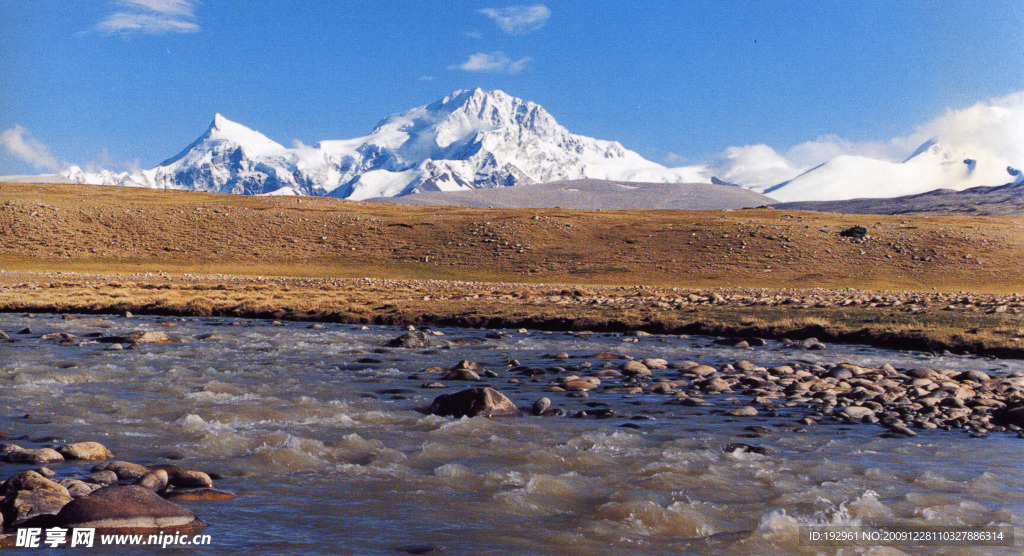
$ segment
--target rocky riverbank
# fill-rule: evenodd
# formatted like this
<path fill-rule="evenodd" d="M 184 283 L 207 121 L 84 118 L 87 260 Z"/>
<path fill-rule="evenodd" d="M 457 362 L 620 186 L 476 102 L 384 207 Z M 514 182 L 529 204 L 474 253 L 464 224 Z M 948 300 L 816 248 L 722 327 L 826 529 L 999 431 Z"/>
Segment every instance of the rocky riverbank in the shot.
<path fill-rule="evenodd" d="M 74 529 L 92 529 L 103 534 L 191 534 L 205 527 L 192 510 L 179 502 L 221 501 L 234 499 L 234 493 L 214 489 L 214 476 L 198 470 L 183 469 L 171 464 L 144 465 L 130 461 L 116 460 L 114 454 L 101 443 L 93 441 L 58 444 L 54 438 L 21 439 L 0 444 L 1 464 L 16 473 L 0 483 L 0 511 L 3 517 L 3 531 L 0 546 L 14 546 L 18 538 L 18 530 L 39 529 L 34 541 L 38 547 L 43 538 L 62 545 L 70 542 L 69 536 Z"/>
<path fill-rule="evenodd" d="M 0 272 L 0 311 L 112 314 L 132 313 L 171 316 L 223 316 L 362 324 L 419 325 L 549 330 L 626 332 L 640 330 L 653 333 L 718 335 L 742 340 L 757 338 L 804 340 L 813 336 L 827 342 L 863 344 L 887 348 L 1024 358 L 1024 297 L 1018 294 L 991 294 L 936 292 L 734 288 L 702 289 L 490 283 L 427 280 L 323 279 L 140 274 L 115 277 L 91 274 Z"/>

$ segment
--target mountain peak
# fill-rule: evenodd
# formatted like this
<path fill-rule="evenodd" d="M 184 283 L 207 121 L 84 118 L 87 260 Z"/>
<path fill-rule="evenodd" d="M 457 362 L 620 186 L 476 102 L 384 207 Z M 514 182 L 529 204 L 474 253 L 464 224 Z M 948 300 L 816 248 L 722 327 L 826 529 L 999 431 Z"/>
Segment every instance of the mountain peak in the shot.
<path fill-rule="evenodd" d="M 215 113 L 213 120 L 210 126 L 210 129 L 215 130 L 219 130 L 231 125 L 238 125 L 224 117 L 223 115 L 219 113 Z"/>
<path fill-rule="evenodd" d="M 248 155 L 253 156 L 265 154 L 275 150 L 284 149 L 283 146 L 260 133 L 244 125 L 230 120 L 217 112 L 207 132 L 201 140 L 220 140 L 236 144 L 246 150 Z"/>

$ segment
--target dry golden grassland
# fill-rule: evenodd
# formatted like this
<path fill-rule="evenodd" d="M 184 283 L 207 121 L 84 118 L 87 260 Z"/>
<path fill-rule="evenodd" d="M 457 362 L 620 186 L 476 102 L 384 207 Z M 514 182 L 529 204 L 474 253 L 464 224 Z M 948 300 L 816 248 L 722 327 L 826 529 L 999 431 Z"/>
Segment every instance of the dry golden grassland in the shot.
<path fill-rule="evenodd" d="M 816 335 L 820 338 L 932 349 L 953 349 L 1005 354 L 1020 351 L 1024 279 L 1024 220 L 1014 217 L 836 215 L 763 209 L 728 211 L 573 211 L 557 209 L 476 209 L 396 206 L 315 198 L 263 198 L 93 186 L 0 184 L 0 310 L 17 311 L 143 312 L 391 323 L 425 323 L 697 332 L 771 336 Z M 871 237 L 861 243 L 838 234 L 853 225 L 867 226 Z"/>

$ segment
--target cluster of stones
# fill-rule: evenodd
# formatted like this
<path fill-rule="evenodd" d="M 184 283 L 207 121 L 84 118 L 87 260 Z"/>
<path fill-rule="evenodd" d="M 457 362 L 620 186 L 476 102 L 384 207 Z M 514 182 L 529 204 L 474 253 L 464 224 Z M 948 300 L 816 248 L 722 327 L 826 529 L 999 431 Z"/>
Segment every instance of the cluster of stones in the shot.
<path fill-rule="evenodd" d="M 734 417 L 775 416 L 783 409 L 802 408 L 808 414 L 800 422 L 805 425 L 817 424 L 823 417 L 851 423 L 878 423 L 895 435 L 916 436 L 915 429 L 965 429 L 977 436 L 993 431 L 1024 433 L 1024 372 L 997 378 L 979 370 L 957 371 L 926 369 L 897 370 L 887 363 L 876 369 L 845 363 L 824 365 L 790 364 L 764 368 L 745 360 L 717 367 L 690 361 L 669 361 L 658 358 L 620 360 L 625 356 L 608 353 L 593 354 L 574 367 L 558 366 L 543 369 L 526 367 L 513 360 L 504 372 L 497 372 L 472 361 L 462 361 L 449 368 L 429 367 L 409 378 L 421 378 L 437 373 L 443 381 L 477 381 L 511 375 L 509 382 L 536 381 L 552 374 L 559 375 L 548 383 L 548 391 L 572 397 L 587 397 L 593 392 L 619 393 L 623 395 L 656 394 L 667 396 L 666 403 L 693 406 L 715 407 L 710 397 L 742 406 L 724 411 Z M 510 416 L 522 413 L 508 397 L 489 387 L 476 387 L 437 397 L 427 412 L 448 416 Z M 421 348 L 431 345 L 421 331 L 411 331 L 390 344 Z M 541 398 L 528 410 L 537 415 L 566 415 L 565 410 L 553 409 L 550 398 Z M 812 338 L 795 346 L 813 350 L 825 347 Z M 443 382 L 424 382 L 423 388 L 446 388 Z M 598 368 L 588 359 L 605 360 Z M 553 359 L 569 359 L 568 354 L 559 353 Z M 603 417 L 599 408 L 589 416 Z"/>
<path fill-rule="evenodd" d="M 201 529 L 204 525 L 191 510 L 177 503 L 185 501 L 218 501 L 234 499 L 234 493 L 213 489 L 213 478 L 203 471 L 184 470 L 172 465 L 144 466 L 134 462 L 113 460 L 114 455 L 101 443 L 91 441 L 60 445 L 56 447 L 28 448 L 12 443 L 0 444 L 0 451 L 7 462 L 42 466 L 20 472 L 0 483 L 0 504 L 6 536 L 0 538 L 0 545 L 11 542 L 14 530 L 25 527 L 52 528 L 95 528 L 106 532 L 127 533 L 155 532 L 165 530 L 185 533 Z M 91 462 L 100 461 L 85 472 L 80 470 L 58 472 L 51 468 L 54 464 Z"/>

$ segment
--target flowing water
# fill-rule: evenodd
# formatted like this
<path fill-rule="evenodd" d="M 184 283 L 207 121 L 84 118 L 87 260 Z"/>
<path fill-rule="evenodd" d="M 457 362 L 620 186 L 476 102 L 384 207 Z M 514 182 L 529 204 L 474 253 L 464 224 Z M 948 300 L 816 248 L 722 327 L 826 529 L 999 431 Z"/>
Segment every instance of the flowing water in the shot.
<path fill-rule="evenodd" d="M 183 551 L 192 554 L 390 554 L 434 548 L 442 553 L 591 554 L 788 554 L 857 553 L 850 547 L 815 548 L 801 543 L 797 527 L 809 524 L 1012 525 L 1019 540 L 1024 522 L 1024 472 L 1019 454 L 1024 441 L 1009 433 L 974 439 L 962 431 L 923 431 L 915 438 L 884 438 L 880 426 L 826 422 L 805 428 L 796 423 L 807 412 L 793 407 L 771 416 L 736 418 L 722 414 L 743 396 L 708 396 L 716 407 L 670 405 L 670 395 L 597 392 L 583 399 L 547 391 L 555 373 L 530 379 L 508 373 L 510 360 L 541 369 L 559 366 L 572 371 L 586 360 L 597 370 L 607 362 L 592 356 L 600 352 L 722 365 L 744 359 L 760 365 L 843 362 L 913 368 L 981 369 L 997 375 L 1024 369 L 1024 363 L 841 346 L 819 351 L 793 351 L 773 342 L 759 349 L 722 347 L 709 338 L 589 336 L 556 333 L 443 329 L 435 350 L 379 349 L 402 329 L 328 324 L 313 330 L 304 323 L 234 322 L 230 319 L 178 319 L 173 327 L 160 327 L 158 318 L 22 316 L 0 314 L 0 326 L 14 341 L 0 342 L 0 431 L 11 437 L 56 437 L 72 441 L 99 440 L 123 459 L 205 470 L 222 476 L 216 486 L 240 494 L 234 501 L 188 503 L 207 525 L 213 546 Z M 450 419 L 420 413 L 435 396 L 475 384 L 446 381 L 447 390 L 420 388 L 440 377 L 410 376 L 431 365 L 450 366 L 463 359 L 480 362 L 499 376 L 482 380 L 526 408 L 542 395 L 567 412 L 613 410 L 611 418 L 542 417 Z M 124 351 L 104 350 L 107 344 L 65 345 L 39 337 L 49 332 L 114 335 L 134 330 L 161 330 L 184 341 L 172 344 L 141 344 Z M 908 553 L 1019 553 L 1019 547 L 902 549 Z M 767 454 L 723 449 L 735 441 L 767 448 Z M 749 438 L 749 424 L 772 429 L 760 438 Z M 25 467 L 0 463 L 7 476 Z M 75 466 L 66 463 L 53 466 L 59 473 Z M 899 554 L 894 548 L 866 553 Z"/>

